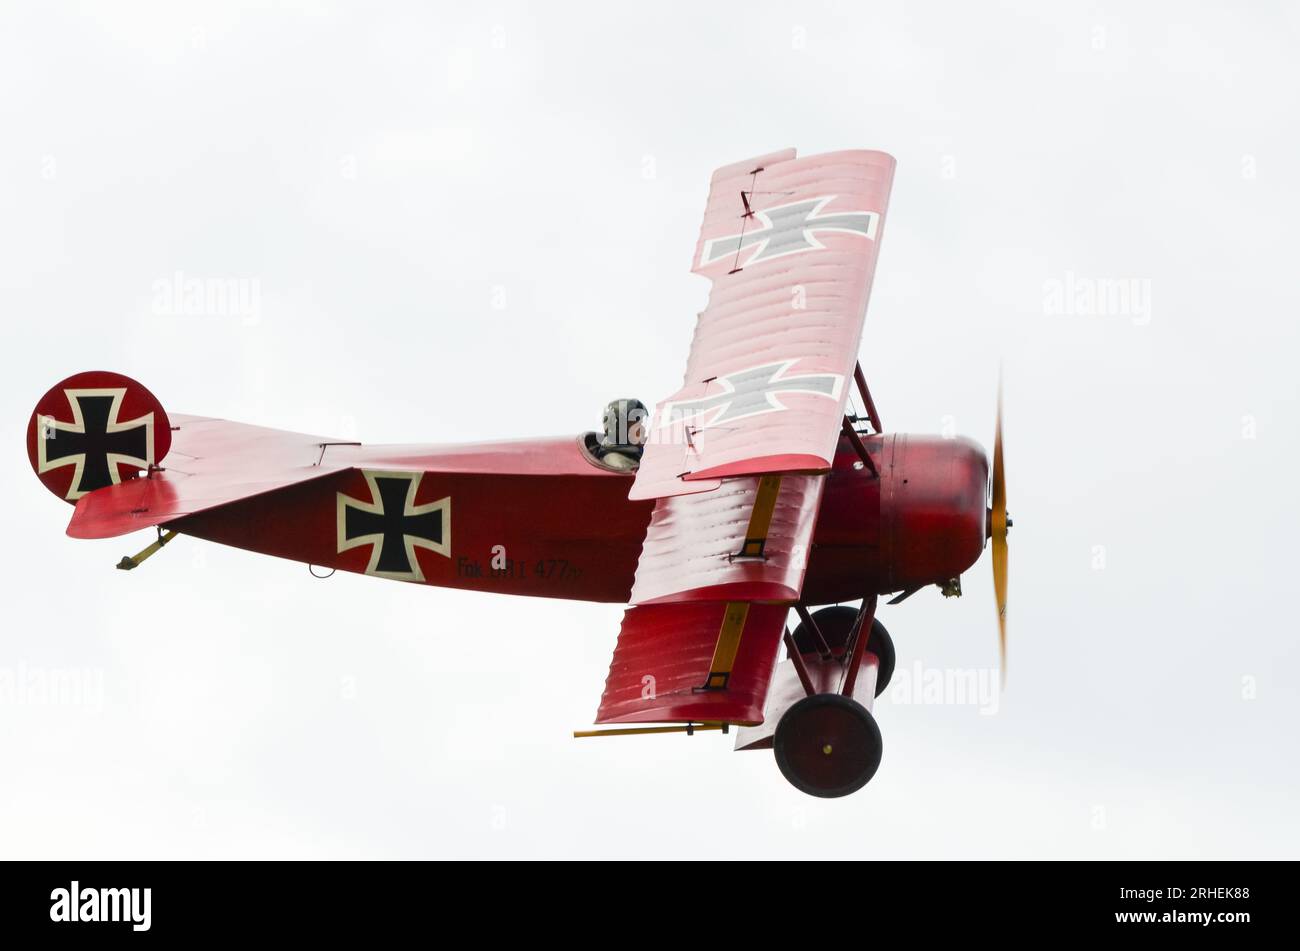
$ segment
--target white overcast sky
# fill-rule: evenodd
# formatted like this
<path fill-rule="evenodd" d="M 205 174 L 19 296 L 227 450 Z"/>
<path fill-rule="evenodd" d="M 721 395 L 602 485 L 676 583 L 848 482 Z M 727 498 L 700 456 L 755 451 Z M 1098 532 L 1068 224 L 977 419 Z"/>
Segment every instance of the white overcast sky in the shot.
<path fill-rule="evenodd" d="M 190 5 L 5 3 L 0 22 L 0 424 L 4 610 L 0 674 L 85 671 L 97 685 L 85 703 L 49 704 L 16 690 L 0 698 L 0 857 L 798 856 L 807 857 L 1296 857 L 1300 699 L 1295 590 L 1296 484 L 1298 41 L 1294 4 L 570 3 Z M 70 511 L 31 475 L 21 444 L 32 405 L 49 386 L 78 369 L 115 369 L 142 380 L 169 409 L 387 443 L 571 433 L 594 426 L 612 396 L 658 400 L 676 390 L 707 283 L 687 272 L 712 169 L 786 147 L 885 149 L 899 162 L 861 358 L 888 429 L 935 433 L 949 425 L 990 445 L 999 360 L 1004 364 L 1012 533 L 1009 684 L 999 702 L 879 703 L 885 761 L 869 787 L 844 801 L 814 801 L 787 786 L 767 753 L 736 754 L 718 735 L 573 741 L 600 697 L 621 608 L 426 589 L 353 576 L 314 581 L 305 567 L 184 539 L 136 573 L 111 567 L 148 537 L 77 543 L 62 534 Z M 987 554 L 952 602 L 930 590 L 880 614 L 898 645 L 899 681 L 996 667 L 996 631 Z M 164 313 L 154 287 L 175 276 L 248 280 L 259 296 L 255 315 Z M 1138 291 L 1118 313 L 1052 303 L 1106 281 Z"/>

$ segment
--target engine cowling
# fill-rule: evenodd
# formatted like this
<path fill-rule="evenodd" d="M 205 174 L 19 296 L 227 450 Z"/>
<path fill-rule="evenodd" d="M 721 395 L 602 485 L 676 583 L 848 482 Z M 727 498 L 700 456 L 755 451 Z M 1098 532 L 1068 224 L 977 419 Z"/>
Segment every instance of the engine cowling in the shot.
<path fill-rule="evenodd" d="M 880 540 L 888 590 L 904 590 L 959 577 L 979 558 L 986 542 L 988 461 L 982 448 L 971 439 L 894 434 L 889 463 L 881 472 Z"/>
<path fill-rule="evenodd" d="M 883 594 L 945 582 L 962 574 L 979 558 L 986 540 L 988 460 L 981 446 L 969 439 L 905 434 L 864 436 L 863 441 L 879 475 L 863 464 L 847 440 L 842 445 L 826 484 L 803 593 L 805 604 L 828 604 L 859 599 L 866 593 Z"/>

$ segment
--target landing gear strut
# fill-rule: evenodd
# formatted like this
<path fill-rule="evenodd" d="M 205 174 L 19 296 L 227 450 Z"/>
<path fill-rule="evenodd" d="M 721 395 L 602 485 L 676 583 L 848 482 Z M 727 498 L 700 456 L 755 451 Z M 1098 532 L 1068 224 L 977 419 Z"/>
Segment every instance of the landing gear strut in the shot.
<path fill-rule="evenodd" d="M 837 657 L 843 657 L 859 609 L 848 606 L 835 606 L 820 609 L 810 617 L 833 655 Z M 888 686 L 896 665 L 895 648 L 886 627 L 877 619 L 873 619 L 865 651 L 875 654 L 879 660 L 875 697 L 880 696 Z M 817 652 L 822 648 L 809 624 L 802 622 L 795 629 L 793 636 L 800 653 L 805 654 Z"/>
<path fill-rule="evenodd" d="M 895 666 L 895 649 L 885 627 L 874 618 L 876 600 L 870 597 L 861 609 L 845 606 L 829 607 L 810 614 L 800 606 L 801 623 L 786 638 L 788 657 L 776 673 L 764 724 L 739 730 L 737 749 L 772 748 L 779 769 L 791 784 L 806 794 L 824 798 L 843 797 L 861 788 L 872 778 L 880 765 L 883 749 L 881 733 L 871 711 L 872 701 L 887 688 Z"/>

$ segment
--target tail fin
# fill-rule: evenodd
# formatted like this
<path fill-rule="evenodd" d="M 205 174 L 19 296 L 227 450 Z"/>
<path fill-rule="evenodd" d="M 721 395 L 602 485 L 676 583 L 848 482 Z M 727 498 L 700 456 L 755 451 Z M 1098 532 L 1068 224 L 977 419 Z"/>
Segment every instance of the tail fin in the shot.
<path fill-rule="evenodd" d="M 54 494 L 72 503 L 94 490 L 133 479 L 162 461 L 171 446 L 171 424 L 159 401 L 141 384 L 123 375 L 105 371 L 89 371 L 73 375 L 54 386 L 38 401 L 28 426 L 27 445 L 29 460 L 40 481 Z"/>

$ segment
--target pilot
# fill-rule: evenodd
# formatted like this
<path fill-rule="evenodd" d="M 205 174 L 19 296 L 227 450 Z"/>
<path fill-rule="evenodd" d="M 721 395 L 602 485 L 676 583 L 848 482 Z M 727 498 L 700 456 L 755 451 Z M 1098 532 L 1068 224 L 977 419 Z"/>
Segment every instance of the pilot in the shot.
<path fill-rule="evenodd" d="M 615 468 L 631 470 L 638 467 L 647 437 L 647 426 L 648 410 L 641 401 L 634 399 L 617 399 L 608 404 L 604 412 L 603 431 L 596 453 L 603 464 Z"/>

